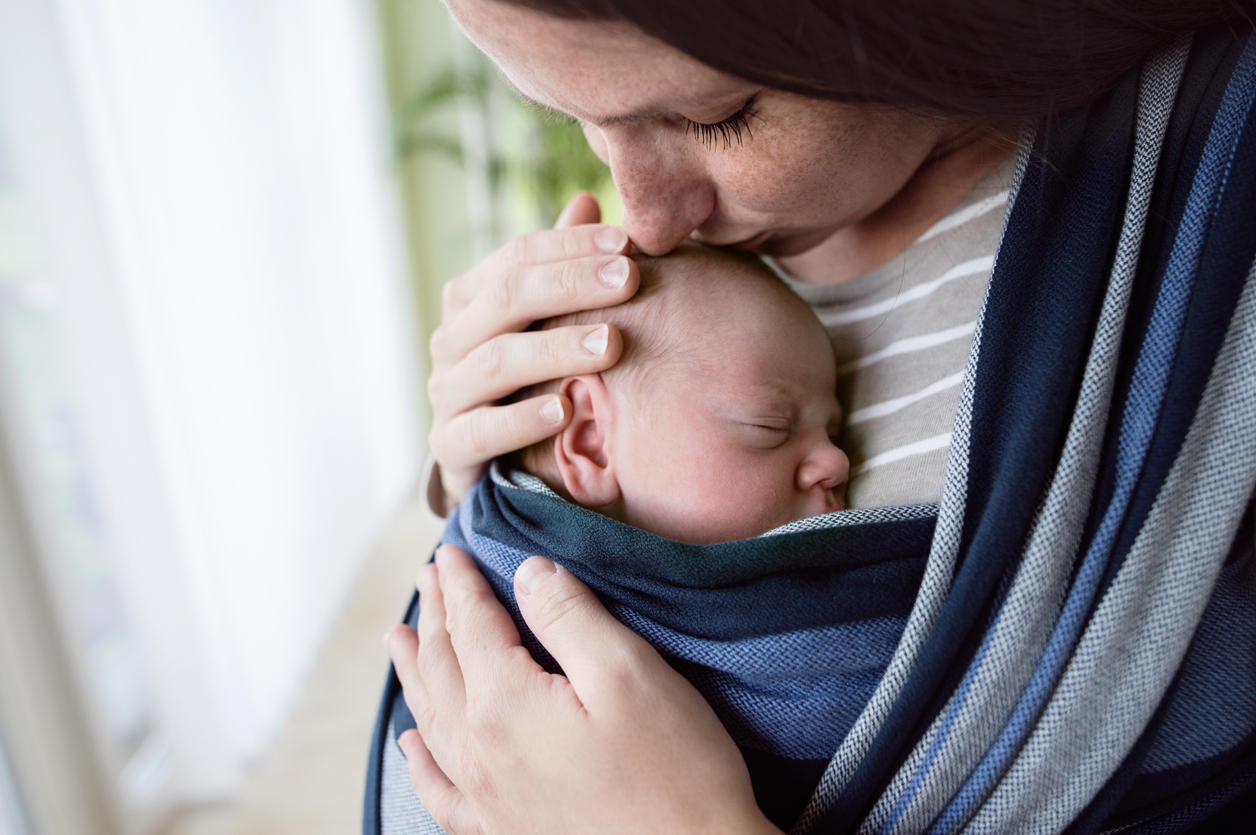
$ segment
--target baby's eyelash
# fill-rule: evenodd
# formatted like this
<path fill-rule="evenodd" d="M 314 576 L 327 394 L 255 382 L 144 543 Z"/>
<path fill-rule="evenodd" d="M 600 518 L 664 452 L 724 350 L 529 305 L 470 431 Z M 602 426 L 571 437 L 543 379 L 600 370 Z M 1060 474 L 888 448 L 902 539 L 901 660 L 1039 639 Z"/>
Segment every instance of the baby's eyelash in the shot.
<path fill-rule="evenodd" d="M 759 423 L 751 424 L 756 434 L 757 445 L 764 449 L 775 449 L 781 447 L 790 439 L 792 432 L 789 424 Z"/>
<path fill-rule="evenodd" d="M 716 123 L 704 123 L 686 120 L 685 132 L 692 135 L 707 148 L 713 148 L 718 140 L 724 149 L 730 148 L 734 139 L 739 147 L 742 143 L 742 132 L 753 142 L 753 135 L 749 120 L 755 115 L 754 106 L 758 94 L 750 97 L 736 113 Z"/>

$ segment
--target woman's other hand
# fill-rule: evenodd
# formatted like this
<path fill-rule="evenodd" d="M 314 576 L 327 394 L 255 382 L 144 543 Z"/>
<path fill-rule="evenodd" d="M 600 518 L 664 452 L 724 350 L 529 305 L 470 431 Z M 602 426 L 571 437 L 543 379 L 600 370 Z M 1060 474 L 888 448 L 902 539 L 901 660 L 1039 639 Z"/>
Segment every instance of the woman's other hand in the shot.
<path fill-rule="evenodd" d="M 428 389 L 434 417 L 429 443 L 437 461 L 445 511 L 452 510 L 494 457 L 527 446 L 557 433 L 568 421 L 572 406 L 561 395 L 543 395 L 507 405 L 496 405 L 497 400 L 525 386 L 571 375 L 602 371 L 616 362 L 622 349 L 622 338 L 613 326 L 588 325 L 524 333 L 534 321 L 580 310 L 601 308 L 626 300 L 637 290 L 637 266 L 627 257 L 628 239 L 622 228 L 600 224 L 599 206 L 591 195 L 581 192 L 565 208 L 554 229 L 534 232 L 512 240 L 465 274 L 446 282 L 443 293 L 442 321 L 430 340 L 432 368 Z"/>
<path fill-rule="evenodd" d="M 520 644 L 518 631 L 469 557 L 457 548 L 443 546 L 434 564 L 424 565 L 418 581 L 421 603 L 418 633 L 399 625 L 388 634 L 389 651 L 418 727 L 399 738 L 417 796 L 440 825 L 450 833 L 542 832 L 777 832 L 755 805 L 749 775 L 737 748 L 701 695 L 644 641 L 613 618 L 583 583 L 545 558 L 533 557 L 515 575 L 515 594 L 527 624 L 568 675 L 547 674 Z"/>

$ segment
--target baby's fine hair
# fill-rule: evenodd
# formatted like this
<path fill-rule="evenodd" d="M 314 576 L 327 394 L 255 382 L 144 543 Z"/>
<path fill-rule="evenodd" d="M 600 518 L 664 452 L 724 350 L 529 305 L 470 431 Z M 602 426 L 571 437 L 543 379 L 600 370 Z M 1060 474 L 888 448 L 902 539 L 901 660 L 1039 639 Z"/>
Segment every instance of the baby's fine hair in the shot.
<path fill-rule="evenodd" d="M 778 286 L 786 294 L 793 294 L 758 257 L 750 253 L 689 244 L 663 256 L 633 256 L 640 278 L 639 290 L 627 301 L 605 308 L 581 311 L 535 322 L 529 330 L 545 330 L 558 327 L 607 322 L 619 329 L 623 339 L 623 351 L 617 364 L 603 373 L 612 382 L 639 383 L 664 360 L 684 360 L 686 340 L 683 328 L 692 324 L 692 319 L 703 315 L 701 300 L 706 293 L 727 291 L 728 287 L 720 287 L 721 282 L 731 283 L 730 270 L 759 273 L 764 281 Z M 519 400 L 557 390 L 559 381 L 549 381 L 517 391 L 512 400 Z"/>
<path fill-rule="evenodd" d="M 574 325 L 608 323 L 618 328 L 623 340 L 623 351 L 617 363 L 602 374 L 608 385 L 645 386 L 653 370 L 692 360 L 686 349 L 692 342 L 685 332 L 693 327 L 693 319 L 704 316 L 703 298 L 706 294 L 730 291 L 737 271 L 743 276 L 754 273 L 795 303 L 801 303 L 790 289 L 754 254 L 687 243 L 666 256 L 634 256 L 640 278 L 639 290 L 628 300 L 617 305 L 548 318 L 534 323 L 530 330 L 541 330 Z M 552 458 L 554 438 L 549 438 L 506 457 L 510 466 L 544 477 L 537 465 Z M 506 402 L 516 402 L 558 390 L 562 381 L 554 380 L 517 390 Z"/>

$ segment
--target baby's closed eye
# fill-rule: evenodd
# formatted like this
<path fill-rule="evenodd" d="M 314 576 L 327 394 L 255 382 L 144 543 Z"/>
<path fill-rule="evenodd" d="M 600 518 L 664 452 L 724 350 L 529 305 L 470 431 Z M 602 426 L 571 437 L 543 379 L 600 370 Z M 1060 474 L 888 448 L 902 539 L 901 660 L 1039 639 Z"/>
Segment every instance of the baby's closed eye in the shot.
<path fill-rule="evenodd" d="M 737 425 L 742 436 L 750 446 L 765 449 L 773 449 L 784 445 L 790 438 L 792 434 L 792 424 L 786 420 L 767 419 L 745 422 Z"/>

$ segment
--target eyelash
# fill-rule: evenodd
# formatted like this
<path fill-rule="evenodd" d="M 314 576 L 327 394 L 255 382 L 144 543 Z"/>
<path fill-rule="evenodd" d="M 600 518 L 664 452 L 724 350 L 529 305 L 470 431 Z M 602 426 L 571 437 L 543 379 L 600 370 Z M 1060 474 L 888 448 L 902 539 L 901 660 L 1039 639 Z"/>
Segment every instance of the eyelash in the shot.
<path fill-rule="evenodd" d="M 784 445 L 790 438 L 792 434 L 790 425 L 779 425 L 753 424 L 754 428 L 760 432 L 760 438 L 771 441 L 763 445 L 763 449 L 776 449 Z"/>
<path fill-rule="evenodd" d="M 692 134 L 696 140 L 709 149 L 714 147 L 717 141 L 722 142 L 723 149 L 730 148 L 734 139 L 739 147 L 743 141 L 742 137 L 743 131 L 752 142 L 753 136 L 749 121 L 755 114 L 754 105 L 758 96 L 751 96 L 736 113 L 716 123 L 704 123 L 686 120 L 685 131 L 686 135 Z"/>

